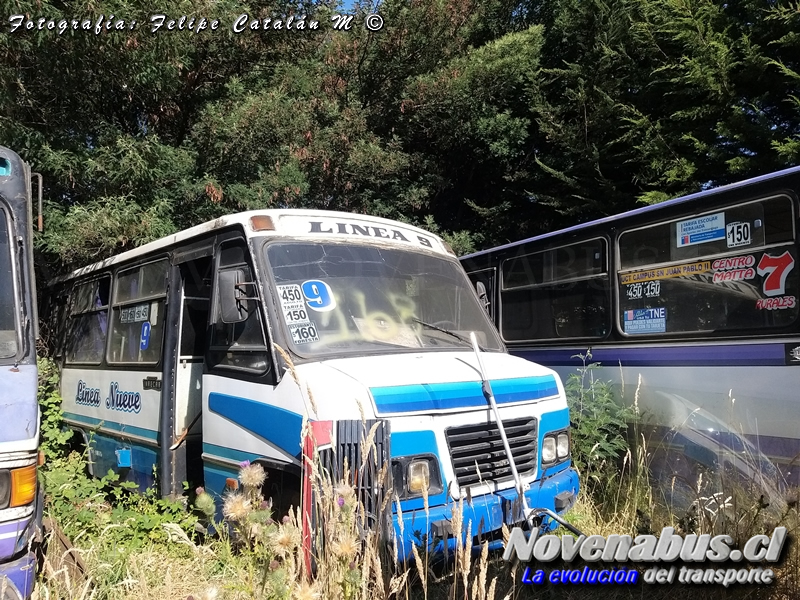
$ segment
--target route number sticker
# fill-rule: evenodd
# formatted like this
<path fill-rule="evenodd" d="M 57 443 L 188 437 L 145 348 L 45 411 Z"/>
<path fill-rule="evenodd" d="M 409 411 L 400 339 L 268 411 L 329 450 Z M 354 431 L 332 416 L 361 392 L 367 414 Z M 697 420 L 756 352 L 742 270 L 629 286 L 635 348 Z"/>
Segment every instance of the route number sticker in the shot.
<path fill-rule="evenodd" d="M 331 289 L 329 285 L 325 282 L 317 280 L 310 280 L 302 284 L 302 291 L 305 298 L 307 306 L 314 311 L 325 312 L 333 310 L 336 306 L 336 302 Z"/>
<path fill-rule="evenodd" d="M 749 245 L 751 244 L 751 227 L 749 222 L 735 222 L 726 224 L 726 231 L 727 247 L 731 248 Z"/>

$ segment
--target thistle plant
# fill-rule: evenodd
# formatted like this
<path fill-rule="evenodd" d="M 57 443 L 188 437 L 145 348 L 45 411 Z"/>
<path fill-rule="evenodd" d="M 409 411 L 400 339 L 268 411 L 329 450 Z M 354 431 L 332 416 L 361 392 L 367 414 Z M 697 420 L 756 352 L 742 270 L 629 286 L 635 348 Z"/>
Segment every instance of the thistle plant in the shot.
<path fill-rule="evenodd" d="M 223 516 L 232 526 L 239 539 L 244 545 L 253 550 L 264 546 L 266 529 L 273 524 L 271 502 L 265 500 L 261 492 L 262 487 L 266 481 L 267 475 L 262 465 L 245 461 L 240 464 L 238 479 L 241 486 L 229 491 L 224 498 L 222 510 Z"/>

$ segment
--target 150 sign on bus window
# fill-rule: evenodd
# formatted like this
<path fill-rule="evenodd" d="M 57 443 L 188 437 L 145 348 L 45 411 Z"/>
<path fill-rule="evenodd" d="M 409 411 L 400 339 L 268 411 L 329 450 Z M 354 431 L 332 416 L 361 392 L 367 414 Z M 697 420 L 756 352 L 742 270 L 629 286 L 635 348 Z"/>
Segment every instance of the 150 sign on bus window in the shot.
<path fill-rule="evenodd" d="M 318 333 L 315 323 L 310 320 L 301 288 L 298 284 L 278 285 L 277 287 L 283 314 L 294 344 L 312 343 L 319 340 Z"/>
<path fill-rule="evenodd" d="M 751 227 L 749 222 L 734 222 L 726 224 L 726 231 L 727 247 L 730 248 L 749 245 L 751 244 Z"/>
<path fill-rule="evenodd" d="M 661 282 L 657 280 L 652 281 L 640 282 L 630 284 L 626 286 L 626 295 L 629 300 L 634 300 L 644 298 L 652 298 L 660 296 Z"/>

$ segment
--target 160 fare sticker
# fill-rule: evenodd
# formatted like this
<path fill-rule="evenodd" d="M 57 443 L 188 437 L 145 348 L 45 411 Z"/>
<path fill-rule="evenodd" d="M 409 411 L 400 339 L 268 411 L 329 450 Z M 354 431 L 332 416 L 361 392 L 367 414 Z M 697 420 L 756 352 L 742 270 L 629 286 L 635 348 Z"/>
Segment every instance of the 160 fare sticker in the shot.
<path fill-rule="evenodd" d="M 295 344 L 301 344 L 319 341 L 318 332 L 314 323 L 309 316 L 309 309 L 319 312 L 326 312 L 335 308 L 336 303 L 331 288 L 327 283 L 317 280 L 310 280 L 300 284 L 290 284 L 277 286 L 279 296 L 284 317 Z"/>

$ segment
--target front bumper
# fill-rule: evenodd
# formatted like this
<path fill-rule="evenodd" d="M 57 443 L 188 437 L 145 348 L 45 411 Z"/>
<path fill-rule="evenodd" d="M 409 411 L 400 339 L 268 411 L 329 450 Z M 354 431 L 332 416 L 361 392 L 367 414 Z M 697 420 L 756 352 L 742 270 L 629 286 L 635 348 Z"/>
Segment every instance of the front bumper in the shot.
<path fill-rule="evenodd" d="M 36 558 L 34 552 L 28 551 L 16 560 L 0 564 L 0 600 L 24 600 L 30 597 L 34 587 L 36 564 Z"/>
<path fill-rule="evenodd" d="M 398 514 L 393 514 L 394 528 L 394 540 L 397 547 L 397 561 L 404 562 L 412 558 L 412 547 L 416 545 L 421 556 L 425 551 L 433 555 L 444 555 L 454 552 L 457 544 L 452 528 L 454 510 L 458 510 L 458 506 L 454 501 L 447 505 L 431 506 L 426 514 L 424 509 L 403 511 L 400 519 Z M 471 502 L 463 501 L 463 518 L 461 530 L 462 544 L 466 543 L 466 532 L 471 522 L 472 546 L 478 546 L 485 539 L 490 540 L 490 550 L 499 549 L 502 545 L 501 529 L 504 524 L 509 527 L 519 523 L 521 519 L 520 505 L 517 491 L 513 488 L 472 498 Z M 570 467 L 544 479 L 531 482 L 530 487 L 524 494 L 529 508 L 547 508 L 561 515 L 574 505 L 579 489 L 578 473 Z"/>

